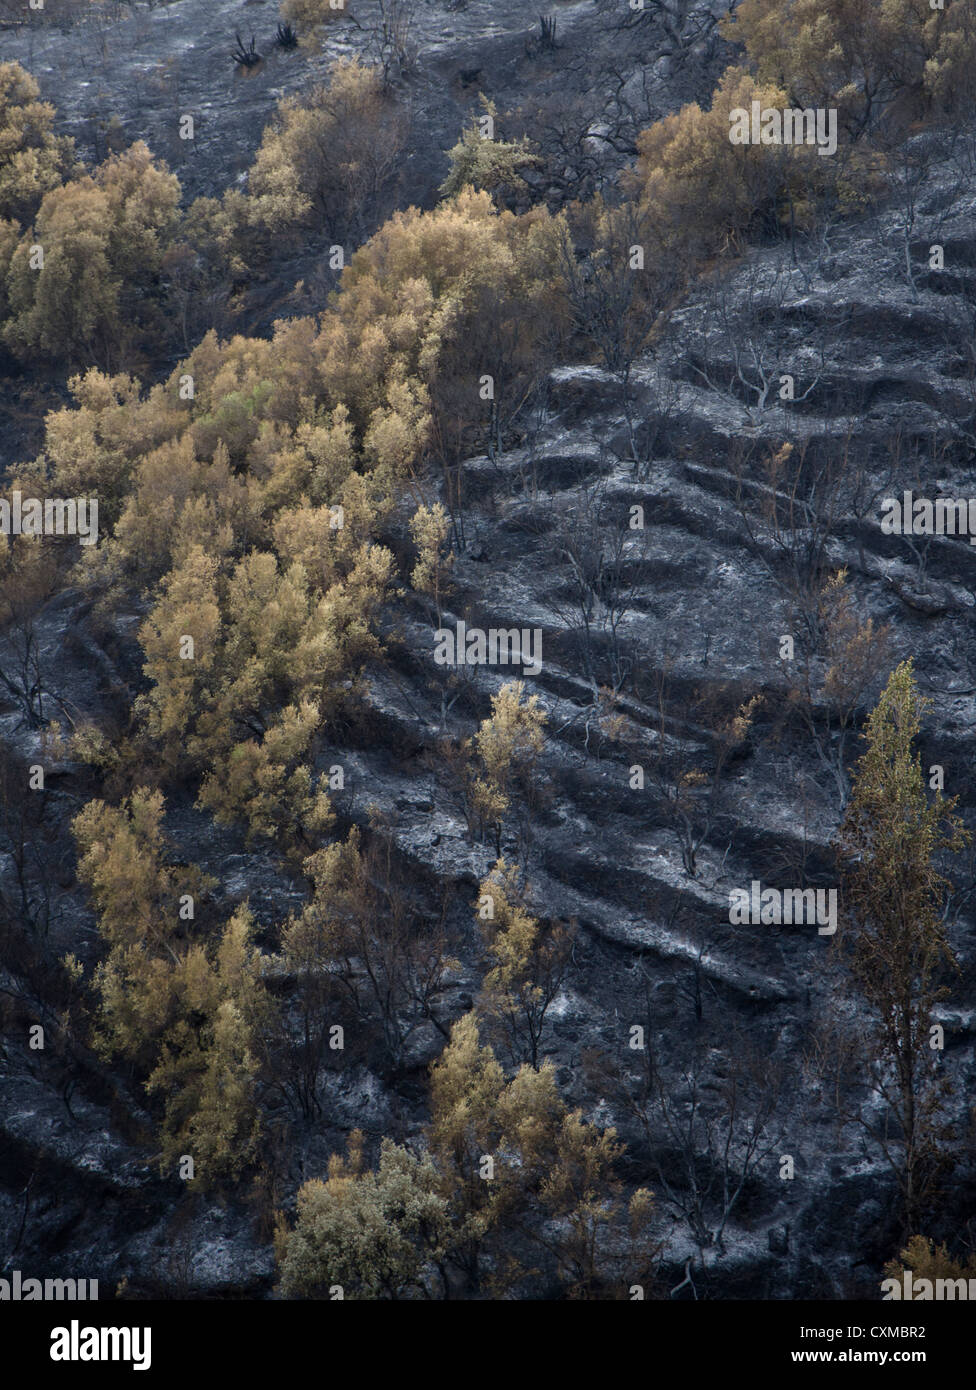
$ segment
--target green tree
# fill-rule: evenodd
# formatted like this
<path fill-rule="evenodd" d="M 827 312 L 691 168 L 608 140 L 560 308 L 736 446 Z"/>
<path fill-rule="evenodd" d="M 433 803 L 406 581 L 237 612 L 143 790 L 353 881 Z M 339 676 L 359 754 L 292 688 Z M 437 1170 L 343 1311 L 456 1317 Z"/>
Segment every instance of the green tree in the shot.
<path fill-rule="evenodd" d="M 384 1137 L 377 1170 L 365 1170 L 362 1133 L 356 1130 L 349 1137 L 347 1158 L 334 1154 L 329 1160 L 328 1179 L 305 1182 L 298 1195 L 296 1224 L 290 1229 L 280 1217 L 275 1242 L 280 1271 L 280 1289 L 286 1297 L 328 1298 L 337 1285 L 346 1299 L 375 1300 L 428 1297 L 437 1285 L 436 1266 L 443 1261 L 445 1243 L 449 1235 L 446 1200 L 437 1191 L 437 1174 L 429 1154 L 419 1158 Z"/>
<path fill-rule="evenodd" d="M 524 136 L 515 141 L 500 140 L 485 132 L 493 129 L 498 118 L 496 105 L 482 94 L 484 118 L 473 116 L 463 131 L 460 141 L 448 152 L 450 171 L 440 188 L 441 196 L 451 198 L 467 187 L 487 191 L 500 203 L 525 190 L 527 186 L 522 175 L 523 170 L 538 166 L 543 162 L 533 151 L 530 143 Z"/>
<path fill-rule="evenodd" d="M 954 810 L 956 799 L 926 793 L 920 756 L 914 746 L 928 701 L 918 694 L 911 661 L 904 661 L 894 670 L 866 727 L 867 750 L 857 764 L 851 797 L 837 842 L 843 871 L 843 925 L 837 941 L 845 954 L 856 991 L 870 1012 L 871 1028 L 864 1065 L 869 1068 L 870 1085 L 883 1104 L 883 1117 L 870 1128 L 899 1182 L 907 1228 L 916 1229 L 943 1165 L 947 1082 L 931 1043 L 934 1005 L 949 992 L 939 981 L 946 968 L 957 966 L 944 927 L 943 908 L 951 886 L 938 867 L 940 855 L 962 849 L 969 838 Z"/>

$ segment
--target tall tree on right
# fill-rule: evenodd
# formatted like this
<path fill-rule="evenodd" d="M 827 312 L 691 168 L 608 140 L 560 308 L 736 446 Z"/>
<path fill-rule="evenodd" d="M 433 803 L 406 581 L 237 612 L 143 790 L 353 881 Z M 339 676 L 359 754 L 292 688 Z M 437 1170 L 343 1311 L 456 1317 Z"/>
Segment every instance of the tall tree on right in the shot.
<path fill-rule="evenodd" d="M 960 851 L 970 839 L 954 811 L 956 799 L 927 793 L 920 757 L 914 745 L 928 701 L 919 694 L 910 659 L 894 669 L 864 732 L 868 748 L 856 766 L 851 798 L 837 840 L 843 874 L 841 935 L 837 938 L 856 991 L 867 1008 L 872 1022 L 864 1038 L 863 1058 L 872 1092 L 882 1107 L 873 1109 L 868 1127 L 899 1180 L 906 1228 L 914 1232 L 948 1160 L 946 1101 L 950 1085 L 940 1062 L 942 1036 L 933 1010 L 948 993 L 943 980 L 957 965 L 944 928 L 944 910 L 952 885 L 938 867 L 945 853 Z"/>

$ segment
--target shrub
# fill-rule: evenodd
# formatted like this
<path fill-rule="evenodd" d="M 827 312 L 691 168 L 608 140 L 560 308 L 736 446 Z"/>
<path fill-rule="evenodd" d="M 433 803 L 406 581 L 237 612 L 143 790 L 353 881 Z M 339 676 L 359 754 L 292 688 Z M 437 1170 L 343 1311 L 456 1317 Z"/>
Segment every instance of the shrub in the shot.
<path fill-rule="evenodd" d="M 345 1299 L 391 1299 L 423 1293 L 433 1277 L 433 1262 L 441 1257 L 448 1230 L 445 1199 L 437 1192 L 437 1174 L 429 1155 L 419 1159 L 384 1137 L 377 1170 L 364 1169 L 363 1135 L 358 1130 L 349 1135 L 347 1159 L 335 1153 L 329 1160 L 328 1179 L 305 1182 L 298 1195 L 296 1225 L 290 1230 L 280 1217 L 275 1236 L 282 1293 L 287 1297 L 328 1298 L 333 1287 L 340 1286 Z"/>
<path fill-rule="evenodd" d="M 466 187 L 486 190 L 500 201 L 510 197 L 527 188 L 521 170 L 542 164 L 525 136 L 513 142 L 487 137 L 483 134 L 479 118 L 472 116 L 459 141 L 448 153 L 450 172 L 439 190 L 444 197 L 452 197 Z M 495 104 L 482 96 L 486 116 L 494 122 L 498 117 Z"/>
<path fill-rule="evenodd" d="M 248 179 L 252 220 L 273 232 L 312 220 L 336 237 L 348 233 L 361 240 L 366 236 L 399 167 L 405 134 L 403 116 L 384 91 L 381 71 L 352 60 L 340 60 L 331 66 L 328 85 L 316 87 L 306 99 L 286 98 L 279 106 L 277 120 L 266 130 Z"/>

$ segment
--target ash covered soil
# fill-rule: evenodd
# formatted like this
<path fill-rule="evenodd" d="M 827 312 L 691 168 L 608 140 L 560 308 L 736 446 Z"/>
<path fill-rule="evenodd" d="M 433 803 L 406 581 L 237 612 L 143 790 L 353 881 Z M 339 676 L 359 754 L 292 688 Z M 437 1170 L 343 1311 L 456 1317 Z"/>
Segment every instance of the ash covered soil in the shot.
<path fill-rule="evenodd" d="M 467 463 L 464 548 L 455 562 L 451 616 L 485 627 L 542 629 L 545 662 L 525 683 L 547 712 L 543 794 L 523 850 L 533 901 L 550 917 L 579 924 L 572 963 L 543 1041 L 566 1100 L 628 1141 L 627 1183 L 652 1185 L 668 1144 L 652 1155 L 622 1109 L 587 1076 L 588 1051 L 620 1052 L 632 1023 L 650 1019 L 652 1052 L 679 1077 L 691 1043 L 706 1041 L 706 1086 L 721 1087 L 738 1038 L 747 1037 L 788 1076 L 776 1120 L 781 1142 L 738 1204 L 700 1292 L 706 1297 L 876 1298 L 878 1267 L 892 1255 L 894 1180 L 806 1066 L 811 1037 L 838 982 L 829 939 L 808 928 L 729 925 L 729 890 L 752 883 L 831 882 L 838 815 L 834 742 L 823 757 L 789 709 L 790 669 L 779 653 L 792 621 L 777 538 L 762 528 L 760 492 L 741 494 L 729 462 L 744 448 L 857 459 L 827 545 L 832 568 L 846 567 L 861 612 L 892 628 L 892 664 L 911 654 L 929 707 L 922 738 L 923 767 L 939 764 L 968 821 L 976 811 L 971 769 L 976 748 L 976 550 L 963 539 L 936 538 L 921 553 L 878 527 L 878 498 L 908 487 L 925 496 L 968 496 L 976 434 L 976 406 L 965 375 L 976 301 L 976 194 L 950 161 L 934 161 L 907 246 L 898 193 L 876 213 L 836 228 L 828 246 L 763 246 L 705 278 L 634 371 L 629 420 L 617 380 L 593 364 L 560 366 L 518 445 Z M 244 1198 L 215 1204 L 186 1197 L 178 1180 L 160 1178 L 147 1153 L 148 1117 L 134 1078 L 96 1063 L 61 1067 L 13 1037 L 0 1040 L 0 1259 L 37 1275 L 68 1275 L 175 1297 L 270 1297 L 275 1272 L 270 1239 Z M 339 54 L 368 51 L 369 33 L 342 26 L 315 58 L 272 50 L 275 4 L 177 0 L 98 29 L 0 30 L 0 57 L 24 63 L 87 158 L 98 158 L 110 117 L 172 164 L 189 199 L 240 181 L 280 97 L 305 90 Z M 453 145 L 482 90 L 506 109 L 535 91 L 571 90 L 604 114 L 621 78 L 644 102 L 645 123 L 711 91 L 726 50 L 713 33 L 677 64 L 660 28 L 612 34 L 593 3 L 548 4 L 560 25 L 556 52 L 532 54 L 527 10 L 518 2 L 421 5 L 414 68 L 399 80 L 414 131 L 398 201 L 432 206 Z M 388 661 L 371 672 L 365 721 L 321 757 L 347 770 L 335 803 L 343 823 L 365 824 L 373 806 L 387 813 L 414 895 L 432 908 L 450 891 L 449 926 L 463 969 L 439 1011 L 442 1026 L 464 1013 L 479 985 L 472 901 L 496 854 L 472 839 L 438 772 L 438 740 L 471 735 L 507 673 L 472 667 L 451 704 L 422 612 L 400 609 L 387 620 Z M 425 1070 L 443 1046 L 443 1031 L 427 1021 L 413 1030 L 403 1071 L 393 1079 L 367 1057 L 327 1075 L 320 1120 L 290 1129 L 284 1207 L 353 1129 L 411 1139 L 425 1120 Z M 113 692 L 140 689 L 137 605 L 106 636 L 79 592 L 65 592 L 47 608 L 39 635 L 56 696 L 94 720 L 110 711 Z M 651 787 L 632 789 L 632 766 L 652 764 L 662 736 L 706 768 L 712 746 L 693 711 L 712 697 L 725 707 L 760 693 L 765 702 L 728 770 L 689 874 L 673 815 Z M 247 899 L 264 929 L 298 904 L 270 861 L 191 806 L 173 799 L 166 829 L 218 883 L 221 910 Z M 55 903 L 49 948 L 92 967 L 100 950 L 92 913 L 77 883 L 68 821 L 92 794 L 82 769 L 65 762 L 49 778 L 43 833 Z M 574 593 L 575 541 L 588 514 L 624 525 L 636 505 L 646 520 L 624 554 L 628 599 L 621 612 L 592 597 L 589 648 Z M 959 1117 L 976 1091 L 976 918 L 963 904 L 949 930 L 962 969 L 940 1013 Z M 265 332 L 295 280 L 311 288 L 295 313 L 322 308 L 313 247 L 254 290 L 240 331 Z M 5 464 L 28 454 L 40 429 L 17 386 L 6 395 Z M 661 1207 L 667 1281 L 678 1286 L 693 1245 Z M 609 715 L 599 707 L 593 671 L 619 661 L 635 675 Z M 9 704 L 0 710 L 2 737 L 30 761 L 37 740 Z M 256 73 L 237 74 L 229 57 L 237 31 L 268 55 Z M 763 373 L 796 377 L 796 403 L 760 400 Z M 583 172 L 568 165 L 536 195 L 558 202 Z M 175 134 L 182 111 L 198 113 L 200 137 L 188 151 Z M 3 964 L 4 988 L 32 990 L 16 959 Z M 951 1202 L 971 1208 L 972 1174 L 960 1171 Z M 402 552 L 408 544 L 406 509 L 385 539 Z M 928 245 L 945 245 L 947 272 L 927 270 Z M 797 1178 L 780 1181 L 779 1155 L 793 1155 Z M 924 448 L 934 429 L 950 445 L 937 458 Z M 664 735 L 660 715 L 665 687 L 672 701 Z M 10 854 L 3 870 L 11 895 L 17 883 Z"/>

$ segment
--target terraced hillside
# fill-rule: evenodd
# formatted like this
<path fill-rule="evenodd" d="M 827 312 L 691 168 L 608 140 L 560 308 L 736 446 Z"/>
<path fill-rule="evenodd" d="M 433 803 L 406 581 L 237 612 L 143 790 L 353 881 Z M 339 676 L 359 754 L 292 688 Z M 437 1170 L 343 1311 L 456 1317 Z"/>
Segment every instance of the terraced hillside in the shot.
<path fill-rule="evenodd" d="M 0 1043 L 0 1260 L 41 1274 L 69 1271 L 147 1295 L 270 1297 L 276 1279 L 269 1212 L 292 1212 L 300 1184 L 323 1173 L 352 1130 L 420 1145 L 428 1113 L 428 1069 L 484 984 L 479 888 L 500 856 L 521 872 L 528 909 L 574 934 L 538 1036 L 565 1102 L 627 1145 L 618 1169 L 626 1190 L 653 1188 L 661 1296 L 782 1299 L 871 1297 L 900 1237 L 894 1173 L 841 1096 L 857 1089 L 831 1052 L 831 1018 L 859 1016 L 833 936 L 810 926 L 733 925 L 729 894 L 752 884 L 830 890 L 838 885 L 835 844 L 866 719 L 897 663 L 910 656 L 927 706 L 919 751 L 971 824 L 976 687 L 976 554 L 966 536 L 904 537 L 881 529 L 886 497 L 969 497 L 976 430 L 976 132 L 949 149 L 914 135 L 911 170 L 871 210 L 832 221 L 820 239 L 782 236 L 713 259 L 673 307 L 627 375 L 587 361 L 558 364 L 499 446 L 423 486 L 450 511 L 453 562 L 437 605 L 402 581 L 381 607 L 383 659 L 370 662 L 361 707 L 331 727 L 314 753 L 317 774 L 342 767 L 333 837 L 384 826 L 402 910 L 445 930 L 454 962 L 438 992 L 414 996 L 394 1021 L 395 1044 L 352 1028 L 341 1063 L 327 1063 L 311 1115 L 268 1086 L 260 1159 L 249 1182 L 211 1202 L 153 1164 L 153 1120 L 134 1068 L 108 1063 L 59 1026 L 58 960 L 70 952 L 88 976 L 104 952 L 79 874 L 69 822 L 105 784 L 0 692 L 0 727 L 7 759 L 3 860 L 5 1037 Z M 469 100 L 447 77 L 478 66 L 499 101 L 524 88 L 531 57 L 513 12 L 428 5 L 415 32 L 420 73 L 407 85 L 420 138 L 402 179 L 410 200 L 430 206 Z M 146 684 L 139 630 L 152 604 L 134 588 L 107 614 L 75 584 L 54 596 L 34 624 L 48 707 L 116 731 Z M 210 911 L 222 918 L 249 902 L 270 988 L 287 1010 L 296 988 L 280 953 L 280 927 L 306 898 L 302 882 L 276 852 L 213 820 L 188 788 L 167 791 L 166 827 L 177 858 L 214 877 Z M 195 93 L 246 7 L 185 1 L 126 19 L 100 70 L 130 136 L 151 138 L 163 113 L 139 81 L 151 53 Z M 478 831 L 465 795 L 461 750 L 514 678 L 545 714 L 545 744 L 497 837 Z M 976 1081 L 976 872 L 962 854 L 945 907 L 945 930 L 960 967 L 932 1019 L 944 1026 L 951 1119 L 964 1131 Z M 274 97 L 302 86 L 278 54 L 252 79 L 263 95 L 253 101 L 229 71 L 209 97 L 221 128 L 200 164 L 178 169 L 193 195 L 231 182 L 253 153 Z M 675 71 L 660 28 L 627 31 L 632 72 L 654 72 L 649 120 L 710 89 L 724 48 L 712 31 Z M 439 665 L 436 633 L 465 626 L 541 633 L 541 669 Z M 285 290 L 316 258 L 307 247 L 274 271 L 250 301 L 246 330 L 263 333 Z M 964 1229 L 973 1204 L 972 1148 L 964 1143 L 940 1205 L 942 1230 Z M 571 58 L 606 33 L 597 6 L 553 4 Z M 409 575 L 416 494 L 407 490 L 377 536 Z M 43 77 L 68 37 L 14 32 L 6 51 Z M 66 1040 L 63 1053 L 31 1052 L 22 1039 L 32 1019 Z M 23 806 L 14 777 L 43 759 L 46 791 Z M 56 95 L 66 129 L 81 131 L 85 100 L 71 87 Z M 321 310 L 327 285 L 311 281 L 294 314 Z M 265 30 L 273 7 L 252 7 Z"/>

